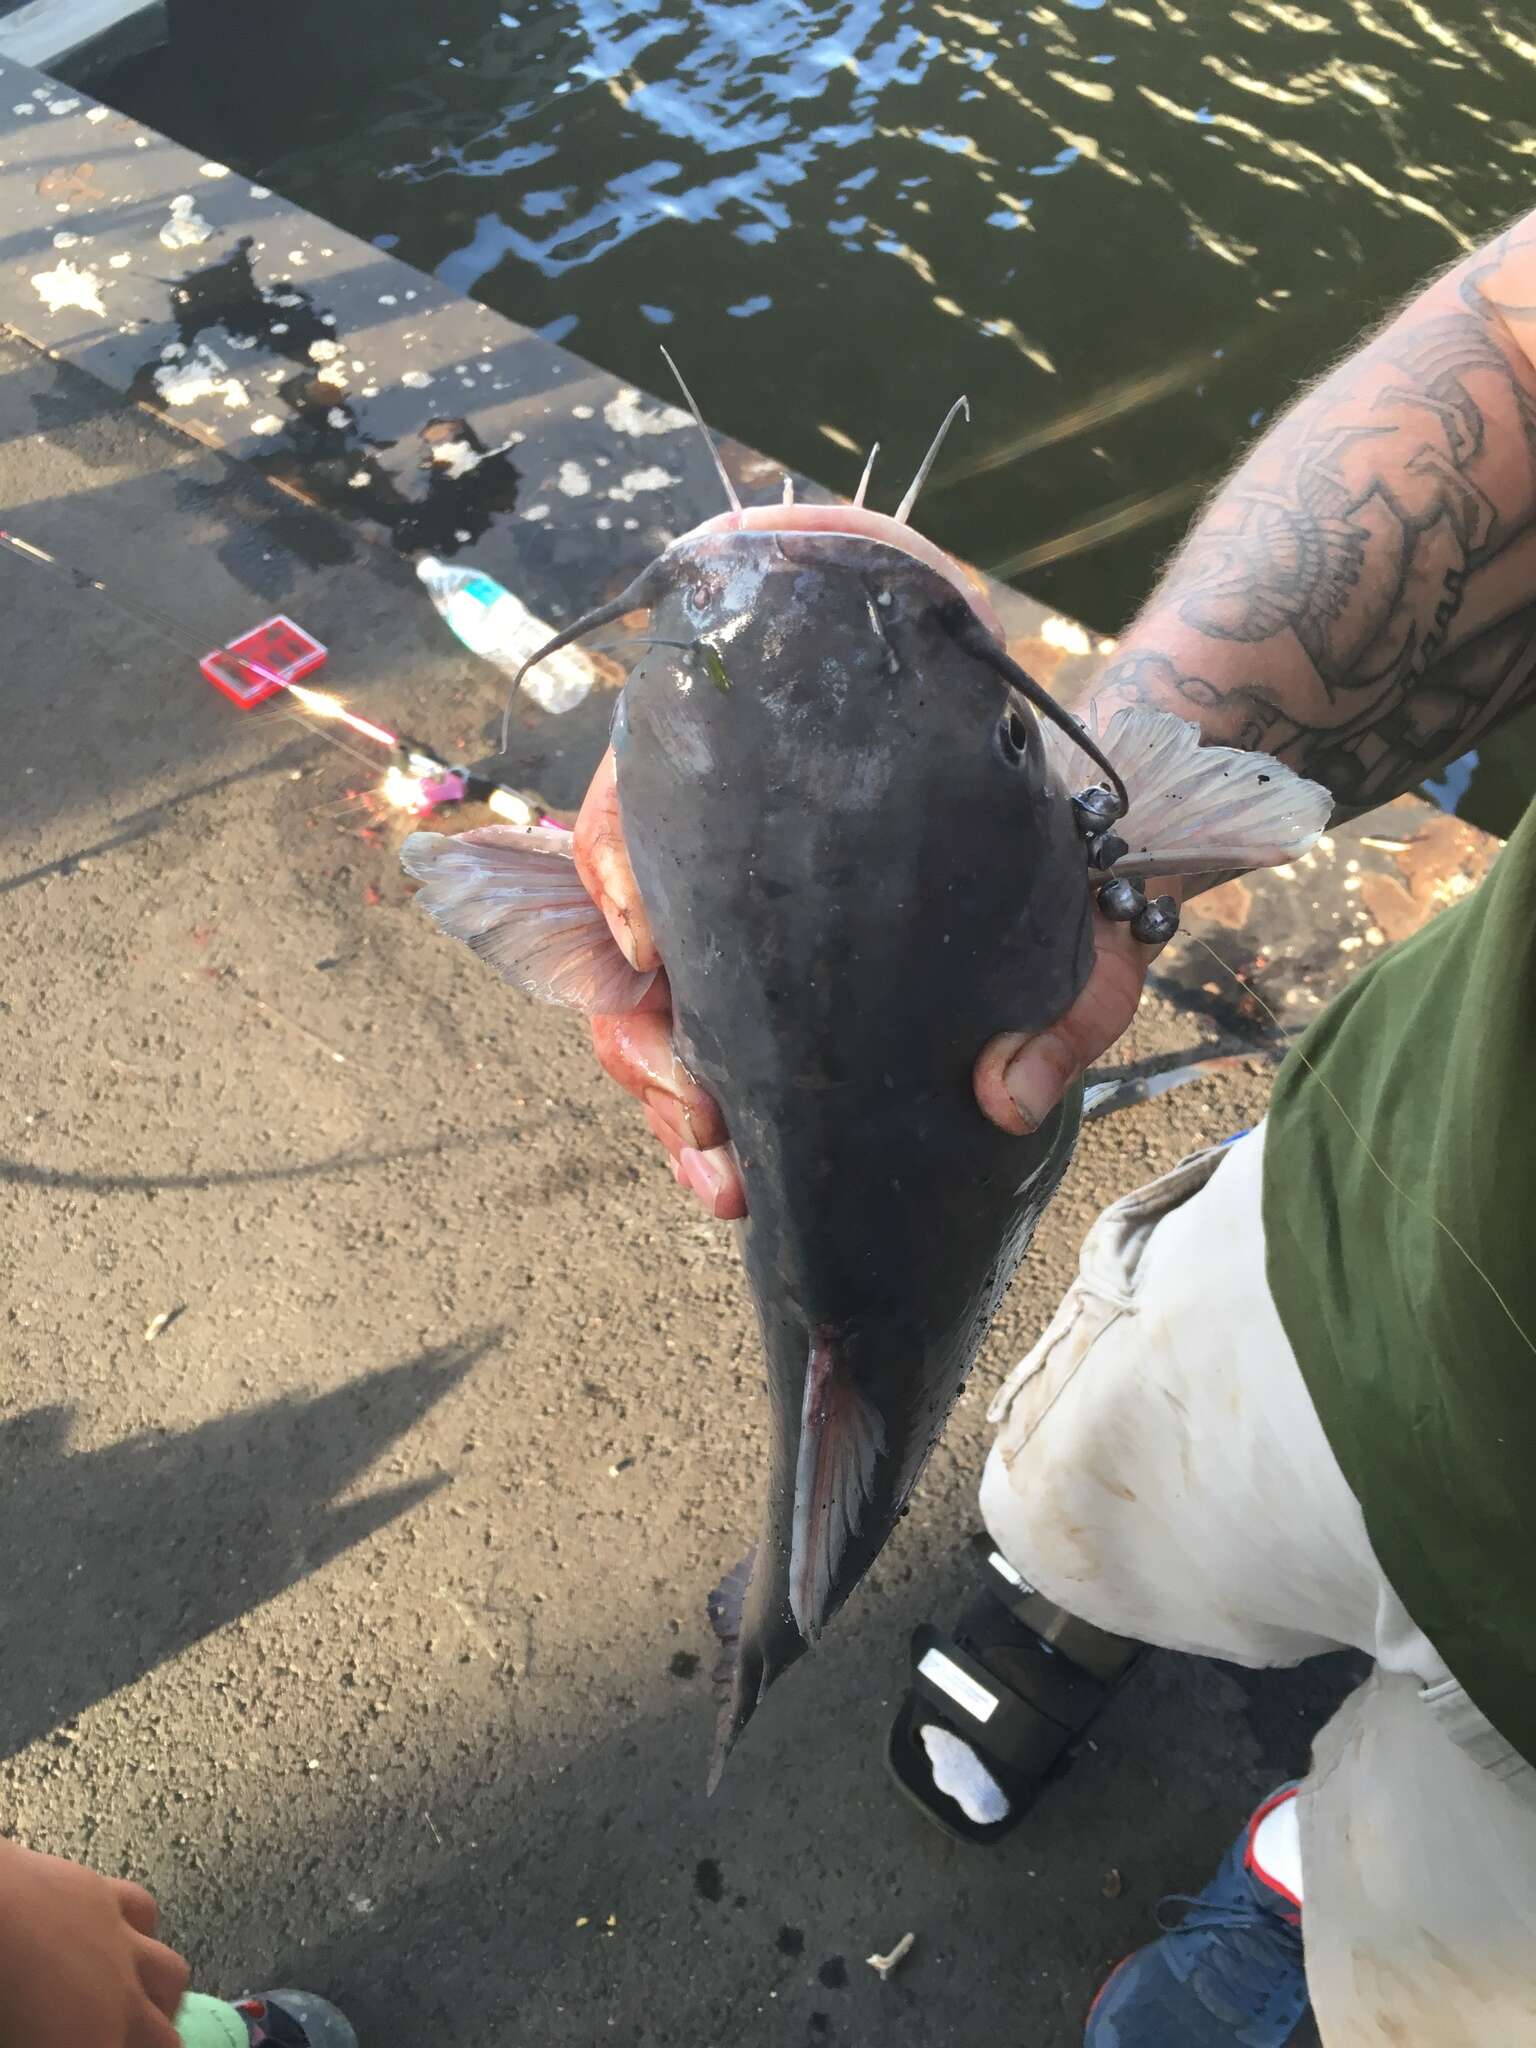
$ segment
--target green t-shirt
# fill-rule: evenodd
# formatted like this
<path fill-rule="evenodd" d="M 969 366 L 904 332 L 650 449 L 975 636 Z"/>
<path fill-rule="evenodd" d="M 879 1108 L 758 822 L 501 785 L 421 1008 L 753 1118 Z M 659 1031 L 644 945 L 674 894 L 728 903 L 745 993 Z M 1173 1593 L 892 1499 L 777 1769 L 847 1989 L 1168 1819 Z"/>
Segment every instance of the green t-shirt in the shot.
<path fill-rule="evenodd" d="M 1536 1761 L 1536 1159 L 1526 1095 L 1536 1046 L 1536 806 L 1531 807 L 1481 887 L 1368 969 L 1305 1035 L 1278 1075 L 1266 1140 L 1264 1210 L 1271 1291 L 1329 1439 L 1363 1512 L 1377 1557 L 1398 1596 L 1482 1712 L 1526 1758 Z"/>

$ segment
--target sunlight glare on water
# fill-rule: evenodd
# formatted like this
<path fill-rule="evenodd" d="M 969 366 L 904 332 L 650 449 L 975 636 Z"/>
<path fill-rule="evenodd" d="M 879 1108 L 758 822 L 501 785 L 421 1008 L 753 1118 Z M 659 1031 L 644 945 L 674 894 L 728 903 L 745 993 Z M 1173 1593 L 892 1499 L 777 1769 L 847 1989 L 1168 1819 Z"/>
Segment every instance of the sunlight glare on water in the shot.
<path fill-rule="evenodd" d="M 943 406 L 969 391 L 974 423 L 953 435 L 923 502 L 930 532 L 1108 632 L 1120 629 L 1201 495 L 1292 392 L 1414 282 L 1530 202 L 1536 163 L 1536 29 L 1511 8 L 1445 0 L 1244 0 L 1229 8 L 1076 0 L 1024 7 L 927 0 L 514 0 L 443 0 L 433 8 L 279 1 L 248 29 L 209 9 L 221 61 L 212 71 L 180 32 L 171 64 L 142 62 L 119 74 L 117 98 L 192 140 L 199 126 L 262 180 L 616 371 L 655 388 L 664 336 L 717 424 L 846 491 L 876 437 L 887 491 L 910 472 Z"/>

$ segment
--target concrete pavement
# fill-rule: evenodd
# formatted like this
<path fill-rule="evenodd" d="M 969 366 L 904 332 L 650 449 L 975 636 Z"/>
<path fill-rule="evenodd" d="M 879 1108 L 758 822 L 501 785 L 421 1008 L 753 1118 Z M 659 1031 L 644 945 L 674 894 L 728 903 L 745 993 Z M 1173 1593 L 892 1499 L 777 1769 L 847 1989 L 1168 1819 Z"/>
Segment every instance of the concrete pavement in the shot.
<path fill-rule="evenodd" d="M 1225 1076 L 1093 1128 L 900 1536 L 819 1652 L 773 1695 L 713 1802 L 702 1793 L 711 1726 L 704 1593 L 753 1533 L 766 1444 L 754 1338 L 729 1236 L 683 1203 L 627 1106 L 601 1085 L 573 1020 L 514 1000 L 409 909 L 394 850 L 407 825 L 364 806 L 378 773 L 277 712 L 237 713 L 199 679 L 191 650 L 10 556 L 4 558 L 6 793 L 0 820 L 7 1345 L 0 1389 L 0 1719 L 4 1821 L 25 1839 L 149 1881 L 206 1989 L 308 1981 L 352 2009 L 364 2038 L 528 2048 L 596 2043 L 1072 2044 L 1098 1973 L 1146 1934 L 1155 1896 L 1199 1881 L 1250 1801 L 1298 1762 L 1341 1673 L 1257 1677 L 1189 1660 L 1153 1659 L 1104 1718 L 1091 1753 L 1005 1847 L 985 1855 L 949 1846 L 895 1799 L 879 1755 L 915 1622 L 955 1614 L 991 1384 L 1052 1307 L 1099 1202 L 1261 1111 L 1265 1072 Z M 195 647 L 285 608 L 334 648 L 326 681 L 387 722 L 475 747 L 500 713 L 498 678 L 456 650 L 396 557 L 14 339 L 0 346 L 0 496 L 15 527 L 187 623 Z M 601 745 L 606 700 L 559 721 L 524 712 L 513 777 L 571 804 Z M 1212 1037 L 1215 1026 L 1153 1002 L 1128 1053 L 1165 1055 Z M 917 1950 L 886 1985 L 862 1960 L 912 1929 Z"/>

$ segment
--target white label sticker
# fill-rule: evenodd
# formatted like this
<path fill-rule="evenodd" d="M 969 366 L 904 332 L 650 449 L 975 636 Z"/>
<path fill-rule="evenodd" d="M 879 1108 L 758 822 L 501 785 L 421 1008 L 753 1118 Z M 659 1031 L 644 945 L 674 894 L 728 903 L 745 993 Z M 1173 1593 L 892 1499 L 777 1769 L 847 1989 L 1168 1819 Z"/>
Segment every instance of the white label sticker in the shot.
<path fill-rule="evenodd" d="M 919 1661 L 918 1672 L 935 1684 L 966 1711 L 977 1722 L 984 1725 L 995 1712 L 999 1701 L 940 1649 L 930 1648 Z"/>
<path fill-rule="evenodd" d="M 989 1556 L 989 1565 L 1003 1580 L 1017 1590 L 1027 1594 L 1035 1592 L 1035 1588 L 1021 1576 L 999 1552 L 995 1550 Z"/>

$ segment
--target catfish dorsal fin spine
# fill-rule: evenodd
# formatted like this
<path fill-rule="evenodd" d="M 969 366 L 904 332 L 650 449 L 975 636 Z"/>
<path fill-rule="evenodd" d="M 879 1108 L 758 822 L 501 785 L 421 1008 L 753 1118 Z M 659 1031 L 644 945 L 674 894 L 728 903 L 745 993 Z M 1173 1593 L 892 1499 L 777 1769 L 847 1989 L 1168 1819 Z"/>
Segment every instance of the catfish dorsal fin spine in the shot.
<path fill-rule="evenodd" d="M 898 523 L 907 523 L 922 488 L 943 445 L 954 419 L 963 411 L 969 422 L 970 416 L 969 399 L 963 395 L 951 406 L 910 484 L 894 516 Z"/>
<path fill-rule="evenodd" d="M 743 508 L 736 488 L 726 469 L 717 444 L 706 423 L 697 402 L 669 351 L 663 345 L 660 351 L 674 377 L 707 444 L 718 475 L 733 511 L 740 512 Z"/>

